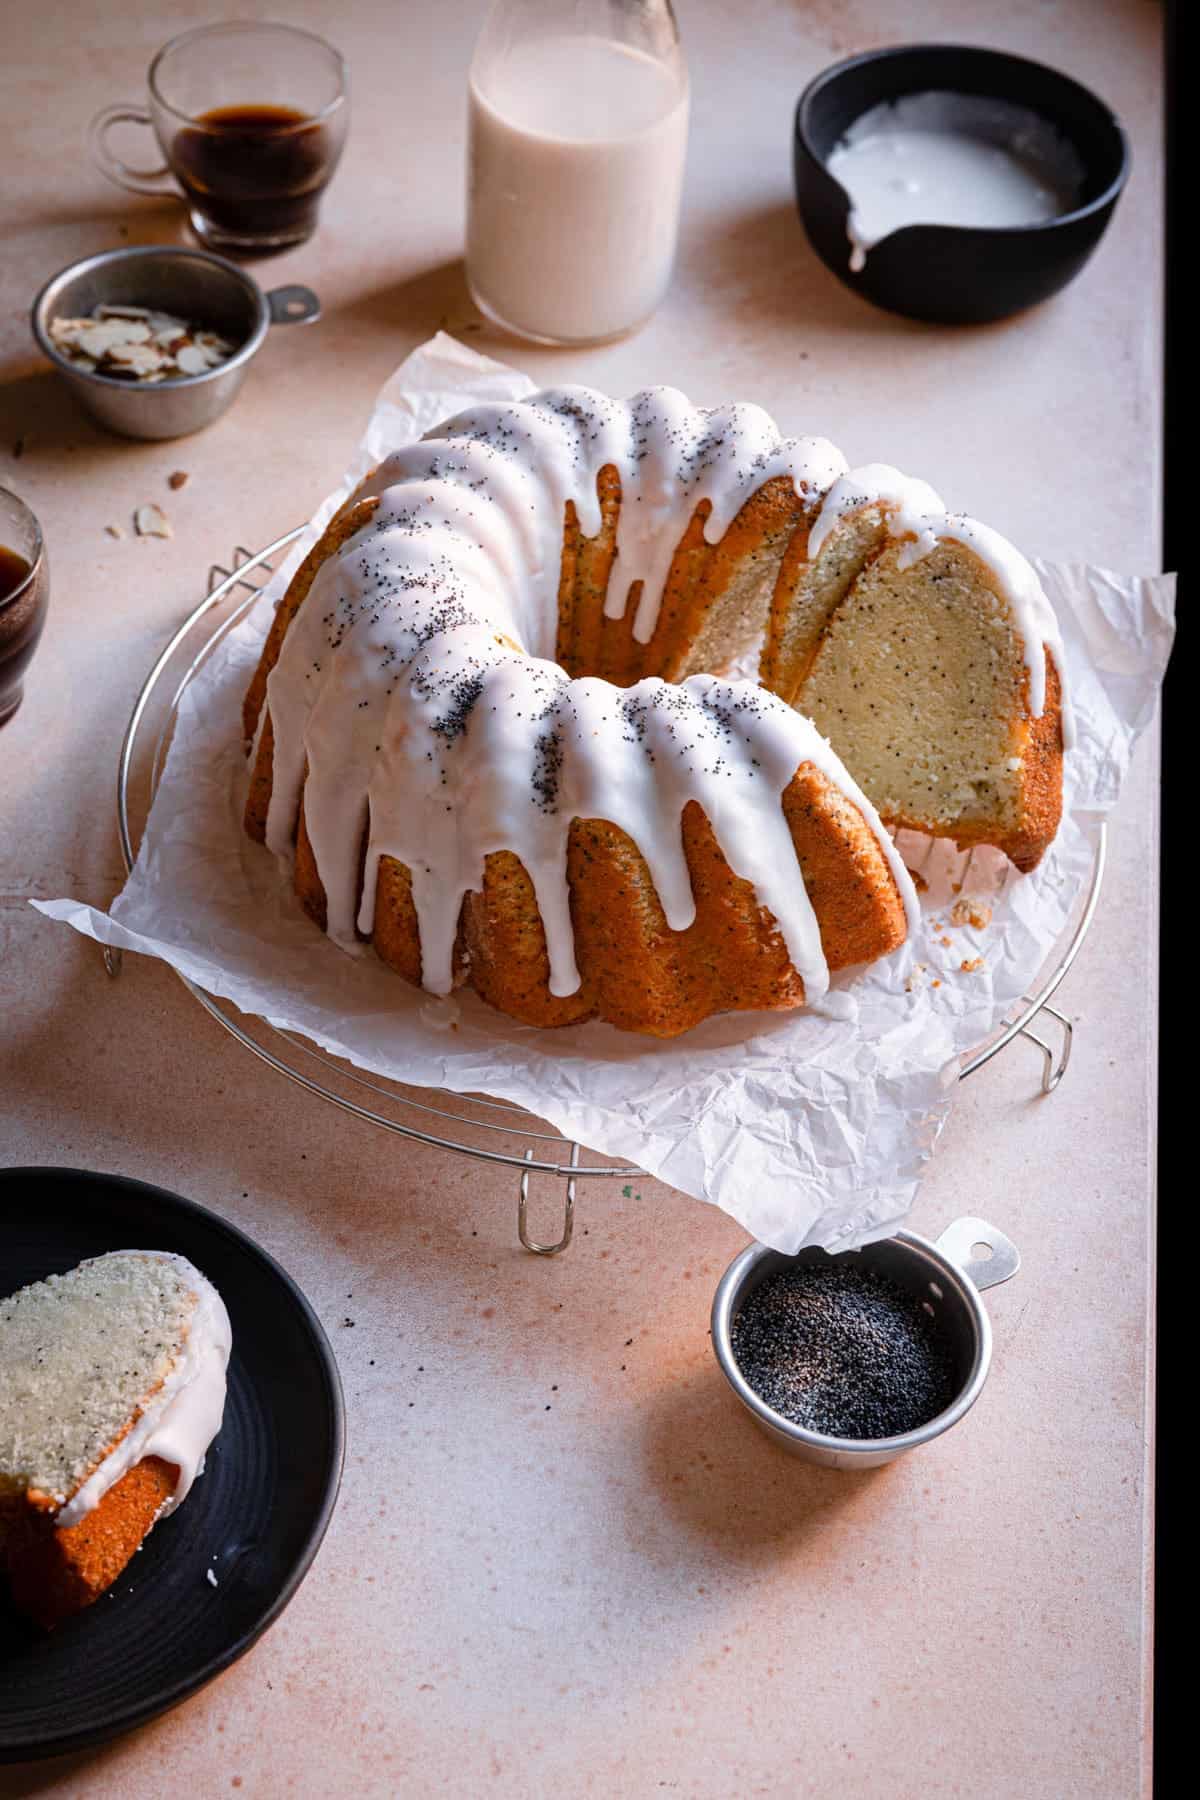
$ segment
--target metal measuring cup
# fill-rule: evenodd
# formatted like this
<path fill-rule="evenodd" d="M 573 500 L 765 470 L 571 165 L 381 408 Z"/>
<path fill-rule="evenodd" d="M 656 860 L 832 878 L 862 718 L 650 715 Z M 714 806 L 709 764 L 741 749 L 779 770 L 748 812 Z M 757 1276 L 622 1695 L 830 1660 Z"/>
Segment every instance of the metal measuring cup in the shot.
<path fill-rule="evenodd" d="M 252 277 L 226 258 L 190 247 L 127 247 L 91 256 L 65 268 L 44 285 L 33 305 L 30 323 L 39 346 L 87 409 L 101 424 L 126 437 L 159 440 L 185 435 L 213 423 L 232 402 L 271 324 L 312 323 L 320 317 L 320 301 L 310 288 L 294 284 L 264 293 Z M 206 372 L 151 384 L 118 379 L 80 367 L 59 352 L 49 335 L 54 318 L 88 316 L 98 304 L 131 304 L 153 308 L 218 331 L 238 346 L 232 356 Z"/>
<path fill-rule="evenodd" d="M 1021 1262 L 1016 1246 L 999 1230 L 978 1217 L 965 1216 L 953 1222 L 935 1243 L 906 1231 L 841 1255 L 861 1258 L 862 1264 L 917 1297 L 937 1322 L 953 1358 L 957 1379 L 957 1395 L 948 1407 L 916 1429 L 889 1437 L 870 1439 L 835 1438 L 803 1428 L 771 1408 L 745 1380 L 732 1350 L 732 1324 L 747 1297 L 769 1276 L 781 1268 L 826 1260 L 827 1253 L 817 1247 L 790 1257 L 759 1244 L 751 1245 L 734 1260 L 718 1284 L 712 1307 L 712 1344 L 719 1366 L 737 1397 L 758 1425 L 788 1452 L 810 1462 L 841 1469 L 872 1469 L 932 1440 L 960 1421 L 978 1397 L 988 1374 L 993 1334 L 980 1292 L 1015 1275 Z"/>

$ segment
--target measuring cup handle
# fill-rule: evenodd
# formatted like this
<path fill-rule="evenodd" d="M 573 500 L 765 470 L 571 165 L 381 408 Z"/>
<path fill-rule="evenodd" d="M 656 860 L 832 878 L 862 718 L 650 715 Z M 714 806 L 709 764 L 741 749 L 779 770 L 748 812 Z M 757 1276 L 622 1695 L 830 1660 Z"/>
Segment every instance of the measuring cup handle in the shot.
<path fill-rule="evenodd" d="M 102 174 L 115 185 L 134 193 L 158 196 L 175 191 L 169 167 L 164 163 L 153 169 L 138 169 L 127 164 L 110 150 L 107 143 L 107 134 L 112 126 L 119 123 L 137 124 L 153 129 L 152 116 L 143 108 L 122 104 L 117 104 L 102 109 L 92 120 L 89 127 L 89 149 L 93 161 Z"/>
<path fill-rule="evenodd" d="M 266 292 L 266 299 L 272 324 L 312 323 L 319 321 L 321 314 L 321 302 L 313 290 L 301 284 L 289 284 Z"/>
<path fill-rule="evenodd" d="M 968 1277 L 978 1289 L 985 1289 L 1007 1280 L 1019 1270 L 1021 1258 L 1016 1245 L 1000 1230 L 979 1217 L 967 1215 L 956 1220 L 937 1239 L 936 1247 Z"/>

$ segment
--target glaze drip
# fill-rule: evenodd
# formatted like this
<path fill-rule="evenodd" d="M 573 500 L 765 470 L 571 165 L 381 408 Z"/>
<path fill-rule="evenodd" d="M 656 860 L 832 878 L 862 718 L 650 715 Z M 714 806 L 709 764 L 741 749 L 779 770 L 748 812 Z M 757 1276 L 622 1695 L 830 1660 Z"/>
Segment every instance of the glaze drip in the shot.
<path fill-rule="evenodd" d="M 158 1515 L 165 1518 L 182 1504 L 196 1478 L 204 1472 L 206 1453 L 221 1426 L 226 1392 L 226 1371 L 232 1344 L 231 1324 L 223 1301 L 213 1286 L 185 1257 L 163 1251 L 136 1252 L 171 1263 L 196 1299 L 175 1363 L 162 1387 L 148 1401 L 124 1437 L 99 1464 L 55 1516 L 57 1525 L 65 1529 L 76 1525 L 90 1513 L 129 1470 L 147 1457 L 158 1457 L 177 1468 L 177 1485 Z"/>

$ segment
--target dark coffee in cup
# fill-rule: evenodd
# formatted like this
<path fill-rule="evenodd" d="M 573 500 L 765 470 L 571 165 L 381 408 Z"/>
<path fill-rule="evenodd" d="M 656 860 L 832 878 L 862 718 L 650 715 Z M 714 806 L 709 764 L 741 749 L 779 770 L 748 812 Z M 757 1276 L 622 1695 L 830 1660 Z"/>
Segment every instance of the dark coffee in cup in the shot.
<path fill-rule="evenodd" d="M 280 105 L 246 105 L 213 108 L 176 133 L 168 151 L 172 170 L 192 205 L 203 215 L 210 227 L 235 239 L 281 238 L 290 240 L 306 237 L 315 226 L 319 198 L 333 172 L 340 146 L 326 127 L 299 110 Z"/>
<path fill-rule="evenodd" d="M 345 66 L 339 53 L 320 38 L 297 27 L 264 21 L 232 21 L 196 28 L 172 40 L 155 56 L 148 73 L 149 107 L 121 104 L 106 107 L 91 121 L 91 151 L 98 166 L 115 184 L 134 192 L 155 194 L 182 189 L 196 236 L 212 249 L 236 255 L 268 253 L 303 243 L 315 228 L 320 199 L 335 171 L 347 133 L 348 107 Z M 115 154 L 107 141 L 111 127 L 131 124 L 151 126 L 164 161 L 161 167 L 131 167 Z"/>
<path fill-rule="evenodd" d="M 26 556 L 0 542 L 0 725 L 4 724 L 21 703 L 25 672 L 33 656 L 45 622 L 49 592 L 44 555 L 32 563 Z"/>

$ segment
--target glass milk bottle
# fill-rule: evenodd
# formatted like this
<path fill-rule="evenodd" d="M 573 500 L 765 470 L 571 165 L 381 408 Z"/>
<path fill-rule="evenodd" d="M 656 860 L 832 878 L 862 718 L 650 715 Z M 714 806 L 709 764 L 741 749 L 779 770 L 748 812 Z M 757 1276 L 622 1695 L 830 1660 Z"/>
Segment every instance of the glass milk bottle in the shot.
<path fill-rule="evenodd" d="M 688 125 L 688 78 L 670 0 L 495 0 L 477 45 L 470 72 L 466 267 L 472 299 L 492 321 L 526 338 L 553 344 L 593 343 L 621 336 L 651 316 L 668 287 L 675 254 Z"/>

